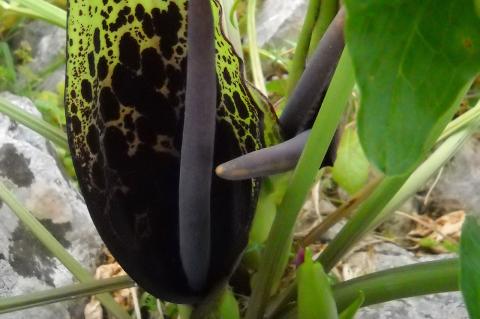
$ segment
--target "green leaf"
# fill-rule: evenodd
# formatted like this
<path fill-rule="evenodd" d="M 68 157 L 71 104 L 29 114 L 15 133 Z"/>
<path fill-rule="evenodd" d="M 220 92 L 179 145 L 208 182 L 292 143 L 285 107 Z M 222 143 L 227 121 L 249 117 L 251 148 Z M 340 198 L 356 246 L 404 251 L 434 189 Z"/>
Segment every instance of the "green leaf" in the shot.
<path fill-rule="evenodd" d="M 339 315 L 339 319 L 353 319 L 360 308 L 363 304 L 365 300 L 365 294 L 361 291 L 359 291 L 359 294 L 357 298 Z"/>
<path fill-rule="evenodd" d="M 356 129 L 352 126 L 346 127 L 340 141 L 336 159 L 334 164 L 332 173 L 333 175 L 333 179 L 344 189 L 350 194 L 354 194 L 362 188 L 368 180 L 369 170 L 369 163 L 360 144 Z"/>
<path fill-rule="evenodd" d="M 0 113 L 6 115 L 12 119 L 26 126 L 57 145 L 58 146 L 68 150 L 67 138 L 65 133 L 58 128 L 35 116 L 21 109 L 4 98 L 0 97 Z"/>
<path fill-rule="evenodd" d="M 463 226 L 460 247 L 460 286 L 467 308 L 470 318 L 480 318 L 480 246 L 480 218 L 472 216 L 467 216 Z"/>
<path fill-rule="evenodd" d="M 286 95 L 288 82 L 286 79 L 276 79 L 270 81 L 266 83 L 266 87 L 268 92 L 277 94 L 282 97 Z"/>
<path fill-rule="evenodd" d="M 317 318 L 328 319 L 334 319 L 338 318 L 336 305 L 332 293 L 328 277 L 325 273 L 320 263 L 314 263 L 312 259 L 312 255 L 311 251 L 307 249 L 305 253 L 305 259 L 303 263 L 299 268 L 297 272 L 298 280 L 298 319 L 313 319 Z"/>
<path fill-rule="evenodd" d="M 152 312 L 157 310 L 157 302 L 156 298 L 152 295 L 146 292 L 144 292 L 141 296 L 140 301 L 140 305 L 142 308 L 146 308 L 149 312 Z"/>
<path fill-rule="evenodd" d="M 225 293 L 223 294 L 218 311 L 218 315 L 217 318 L 222 319 L 240 319 L 240 315 L 238 303 L 230 289 L 227 289 Z"/>
<path fill-rule="evenodd" d="M 389 175 L 397 175 L 410 171 L 422 160 L 452 116 L 467 86 L 480 69 L 480 21 L 476 13 L 472 0 L 452 0 L 439 2 L 432 0 L 415 1 L 395 0 L 369 0 L 363 1 L 345 0 L 348 16 L 346 24 L 346 39 L 351 53 L 357 80 L 361 93 L 361 106 L 358 117 L 359 136 L 367 157 L 381 170 Z"/>

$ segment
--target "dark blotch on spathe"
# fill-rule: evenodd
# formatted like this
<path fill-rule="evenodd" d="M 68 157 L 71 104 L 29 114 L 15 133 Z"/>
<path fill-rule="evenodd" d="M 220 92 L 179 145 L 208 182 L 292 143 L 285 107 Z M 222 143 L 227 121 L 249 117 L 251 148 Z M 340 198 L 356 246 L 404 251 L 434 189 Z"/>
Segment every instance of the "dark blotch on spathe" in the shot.
<path fill-rule="evenodd" d="M 135 9 L 135 14 L 136 18 L 140 21 L 144 18 L 145 14 L 145 10 L 143 6 L 144 5 L 138 4 L 137 5 Z"/>
<path fill-rule="evenodd" d="M 178 40 L 178 32 L 180 29 L 183 18 L 178 7 L 178 5 L 173 2 L 170 2 L 167 11 L 161 11 L 157 8 L 152 10 L 152 14 L 153 24 L 155 29 L 155 33 L 161 38 L 160 45 L 161 50 L 166 59 L 170 59 L 173 53 L 173 47 L 177 44 Z M 168 28 L 164 27 L 168 25 Z"/>
<path fill-rule="evenodd" d="M 142 29 L 146 36 L 150 38 L 152 38 L 154 35 L 154 31 L 153 22 L 151 17 L 149 14 L 145 14 L 143 20 L 142 25 Z"/>
<path fill-rule="evenodd" d="M 231 78 L 227 68 L 225 67 L 223 70 L 223 77 L 227 84 L 230 85 L 231 83 Z"/>
<path fill-rule="evenodd" d="M 109 167 L 115 170 L 121 171 L 125 171 L 131 169 L 131 163 L 130 159 L 128 155 L 128 145 L 124 136 L 121 130 L 115 127 L 107 127 L 104 134 L 103 143 L 105 150 L 105 156 Z"/>
<path fill-rule="evenodd" d="M 223 96 L 224 103 L 229 113 L 234 114 L 235 114 L 235 105 L 234 105 L 232 100 L 229 95 L 225 94 Z"/>
<path fill-rule="evenodd" d="M 92 93 L 92 88 L 91 84 L 88 80 L 84 79 L 81 83 L 81 90 L 82 96 L 87 102 L 91 102 L 93 98 Z"/>
<path fill-rule="evenodd" d="M 95 66 L 95 57 L 93 51 L 91 51 L 88 55 L 88 63 L 90 75 L 91 77 L 95 77 L 95 71 L 96 73 Z"/>
<path fill-rule="evenodd" d="M 130 33 L 125 33 L 122 37 L 120 41 L 119 48 L 120 56 L 119 56 L 121 63 L 135 70 L 139 68 L 140 64 L 140 47 L 136 40 L 132 37 Z"/>
<path fill-rule="evenodd" d="M 163 84 L 165 77 L 164 64 L 161 56 L 157 52 L 154 48 L 146 48 L 142 53 L 142 73 L 146 79 L 146 80 L 151 82 L 155 87 L 160 88 Z"/>
<path fill-rule="evenodd" d="M 105 122 L 115 120 L 119 117 L 120 106 L 115 96 L 109 87 L 103 87 L 101 91 L 99 100 L 100 104 L 100 110 L 102 118 Z"/>
<path fill-rule="evenodd" d="M 82 129 L 81 123 L 78 117 L 76 116 L 72 116 L 70 122 L 71 120 L 71 128 L 73 132 L 73 133 L 77 134 L 77 135 L 81 133 L 81 127 Z"/>
<path fill-rule="evenodd" d="M 244 102 L 241 98 L 239 93 L 235 91 L 233 93 L 233 98 L 234 102 L 239 114 L 242 119 L 246 119 L 249 117 L 249 113 Z"/>
<path fill-rule="evenodd" d="M 108 64 L 106 59 L 103 55 L 99 60 L 97 66 L 98 77 L 100 81 L 104 80 L 106 77 L 108 73 Z"/>
<path fill-rule="evenodd" d="M 99 28 L 96 28 L 94 32 L 93 40 L 95 51 L 98 54 L 100 51 L 100 32 Z"/>
<path fill-rule="evenodd" d="M 90 151 L 92 154 L 96 154 L 100 151 L 99 138 L 99 134 L 97 129 L 95 125 L 90 125 L 88 131 L 86 138 Z"/>

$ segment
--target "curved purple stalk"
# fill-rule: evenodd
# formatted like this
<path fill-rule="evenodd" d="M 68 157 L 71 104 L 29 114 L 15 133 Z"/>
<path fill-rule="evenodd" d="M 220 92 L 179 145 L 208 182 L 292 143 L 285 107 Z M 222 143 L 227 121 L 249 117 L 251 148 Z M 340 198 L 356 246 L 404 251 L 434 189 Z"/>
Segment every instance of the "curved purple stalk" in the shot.
<path fill-rule="evenodd" d="M 329 84 L 344 47 L 344 39 L 343 30 L 345 14 L 343 6 L 337 14 L 325 33 L 301 77 L 286 106 L 280 118 L 280 124 L 286 137 L 290 138 L 296 135 L 309 122 L 315 117 L 323 95 Z"/>
<path fill-rule="evenodd" d="M 293 169 L 298 161 L 307 139 L 310 133 L 310 129 L 300 134 L 289 140 L 271 147 L 252 152 L 222 164 L 216 168 L 216 174 L 220 177 L 229 180 L 240 180 L 277 174 L 283 172 Z"/>

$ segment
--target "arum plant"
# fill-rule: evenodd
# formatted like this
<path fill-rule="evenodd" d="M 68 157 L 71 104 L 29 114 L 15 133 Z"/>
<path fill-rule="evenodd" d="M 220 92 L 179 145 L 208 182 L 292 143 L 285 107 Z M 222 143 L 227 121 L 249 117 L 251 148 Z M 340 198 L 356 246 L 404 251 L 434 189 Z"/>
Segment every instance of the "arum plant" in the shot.
<path fill-rule="evenodd" d="M 193 304 L 193 308 L 181 306 L 182 312 L 193 317 L 239 317 L 238 305 L 227 287 L 229 282 L 238 289 L 231 277 L 236 270 L 256 273 L 243 281 L 252 283 L 245 318 L 296 316 L 301 317 L 352 318 L 359 307 L 392 299 L 458 289 L 458 260 L 411 266 L 378 273 L 330 286 L 326 275 L 354 244 L 416 190 L 450 158 L 471 133 L 479 118 L 473 110 L 459 119 L 440 136 L 457 109 L 459 102 L 479 70 L 479 20 L 472 0 L 449 1 L 447 6 L 438 7 L 430 1 L 392 3 L 386 0 L 346 1 L 325 32 L 325 22 L 331 19 L 337 2 L 312 0 L 293 67 L 288 101 L 279 121 L 269 104 L 244 80 L 243 62 L 225 35 L 221 2 L 214 0 L 127 1 L 71 0 L 67 22 L 68 44 L 66 99 L 67 134 L 80 186 L 97 229 L 112 253 L 135 282 L 158 298 L 172 302 Z M 357 123 L 360 141 L 367 157 L 383 176 L 364 197 L 353 217 L 314 263 L 309 252 L 298 270 L 298 280 L 279 292 L 278 277 L 286 267 L 282 261 L 290 253 L 294 223 L 318 169 L 324 161 L 356 81 L 361 94 L 361 104 Z M 239 260 L 246 245 L 260 188 L 261 201 L 278 198 L 269 206 L 261 202 L 257 207 L 271 207 L 276 213 L 256 266 L 249 268 Z M 471 223 L 462 242 L 460 265 L 463 290 L 472 319 L 478 314 L 474 302 L 478 281 L 464 279 L 478 276 L 470 265 L 479 261 L 468 251 L 476 251 L 479 234 Z M 256 1 L 249 1 L 250 45 L 254 45 L 252 18 Z M 251 50 L 256 78 L 255 83 L 261 83 L 257 55 Z M 293 169 L 284 179 L 260 178 Z M 430 154 L 439 136 L 443 142 Z M 437 283 L 430 289 L 425 289 L 425 281 Z M 438 25 L 438 21 L 450 21 L 454 26 Z M 99 285 L 91 293 L 103 291 Z M 403 283 L 410 279 L 407 291 Z M 84 294 L 83 288 L 74 293 Z"/>

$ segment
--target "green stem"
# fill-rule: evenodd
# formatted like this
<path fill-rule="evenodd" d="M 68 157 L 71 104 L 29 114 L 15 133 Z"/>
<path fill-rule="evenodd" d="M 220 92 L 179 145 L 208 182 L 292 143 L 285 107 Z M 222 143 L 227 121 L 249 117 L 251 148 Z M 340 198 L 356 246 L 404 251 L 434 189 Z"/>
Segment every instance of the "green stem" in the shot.
<path fill-rule="evenodd" d="M 322 0 L 321 5 L 319 11 L 318 18 L 313 29 L 313 33 L 310 40 L 309 47 L 308 56 L 311 56 L 314 52 L 325 32 L 334 18 L 338 9 L 337 4 L 337 0 Z"/>
<path fill-rule="evenodd" d="M 293 91 L 305 68 L 308 53 L 311 40 L 312 32 L 314 28 L 318 15 L 320 7 L 320 0 L 310 0 L 308 5 L 307 12 L 301 32 L 300 32 L 289 72 L 288 85 L 287 92 L 286 96 L 288 97 Z"/>
<path fill-rule="evenodd" d="M 6 115 L 12 119 L 24 125 L 29 128 L 56 144 L 56 145 L 65 149 L 68 149 L 68 144 L 66 134 L 58 128 L 52 125 L 41 119 L 30 114 L 16 106 L 4 98 L 0 97 L 0 112 Z"/>
<path fill-rule="evenodd" d="M 253 82 L 256 88 L 261 92 L 266 95 L 267 93 L 266 87 L 259 54 L 257 44 L 255 17 L 256 7 L 256 0 L 248 0 L 247 13 L 247 30 L 249 46 L 249 54 L 252 73 L 253 78 Z"/>
<path fill-rule="evenodd" d="M 343 311 L 353 302 L 358 298 L 360 290 L 363 293 L 365 298 L 362 307 L 404 298 L 455 291 L 459 291 L 459 260 L 456 258 L 437 261 L 418 263 L 401 267 L 397 267 L 363 276 L 337 284 L 332 287 L 334 298 L 339 312 Z M 297 310 L 296 306 L 286 306 L 275 314 L 275 316 L 267 316 L 267 318 L 296 318 Z"/>
<path fill-rule="evenodd" d="M 135 286 L 135 282 L 127 276 L 120 276 L 122 277 L 117 277 L 70 285 L 44 291 L 25 294 L 20 296 L 0 298 L 0 314 L 11 312 L 34 307 L 41 306 L 57 302 L 65 301 L 97 294 L 109 292 Z"/>
<path fill-rule="evenodd" d="M 15 65 L 11 50 L 9 45 L 7 42 L 1 41 L 0 44 L 0 53 L 3 58 L 3 60 L 4 66 L 7 72 L 7 79 L 8 79 L 10 83 L 15 83 L 16 79 L 16 74 Z"/>
<path fill-rule="evenodd" d="M 13 5 L 4 1 L 0 1 L 0 8 L 6 11 L 8 11 L 24 16 L 36 19 L 44 19 L 42 16 L 35 12 L 29 9 L 15 5 Z"/>
<path fill-rule="evenodd" d="M 48 22 L 58 26 L 62 28 L 66 28 L 66 22 L 67 16 L 65 10 L 62 9 L 54 5 L 43 0 L 17 0 L 18 3 L 26 7 L 36 14 L 40 18 Z"/>
<path fill-rule="evenodd" d="M 294 226 L 295 221 L 310 188 L 314 181 L 316 174 L 325 155 L 349 99 L 354 83 L 354 76 L 351 61 L 348 50 L 344 50 L 341 58 L 317 117 L 303 152 L 287 188 L 286 193 L 278 209 L 278 213 L 271 230 L 261 262 L 246 317 L 248 319 L 262 319 L 267 299 L 270 297 L 271 287 L 279 265 L 278 261 L 286 247 Z"/>
<path fill-rule="evenodd" d="M 459 260 L 456 258 L 444 260 L 419 263 L 390 269 L 363 276 L 334 285 L 332 288 L 338 311 L 342 311 L 357 299 L 361 290 L 365 298 L 362 307 L 400 299 L 403 298 L 455 291 L 459 291 Z M 291 314 L 297 314 L 297 307 L 289 307 L 284 310 L 285 315 L 278 314 L 277 316 L 283 318 L 289 318 Z"/>
<path fill-rule="evenodd" d="M 479 124 L 480 120 L 478 117 L 476 120 L 471 122 L 469 126 L 454 134 L 444 141 L 426 161 L 416 169 L 415 173 L 410 176 L 406 182 L 374 220 L 367 230 L 371 230 L 380 224 L 387 217 L 402 205 L 407 199 L 411 197 L 435 175 L 440 168 L 446 164 L 465 143 L 473 133 L 475 129 Z"/>
<path fill-rule="evenodd" d="M 474 107 L 469 110 L 449 123 L 441 135 L 437 142 L 437 144 L 442 141 L 448 138 L 452 135 L 460 130 L 464 129 L 465 127 L 470 125 L 474 122 L 478 122 L 480 118 L 480 103 L 477 103 Z"/>
<path fill-rule="evenodd" d="M 404 298 L 437 293 L 456 291 L 459 289 L 458 279 L 459 269 L 459 263 L 458 259 L 448 259 L 446 260 L 420 263 L 386 270 L 349 280 L 333 286 L 333 292 L 339 311 L 343 310 L 357 298 L 359 291 L 363 291 L 365 295 L 365 303 L 361 306 L 366 306 Z"/>
<path fill-rule="evenodd" d="M 16 215 L 21 221 L 44 246 L 81 282 L 90 282 L 94 280 L 91 274 L 77 261 L 71 256 L 68 252 L 51 234 L 27 209 L 22 206 L 22 205 L 5 186 L 4 184 L 0 182 L 0 198 Z M 113 299 L 111 295 L 106 293 L 98 295 L 98 298 L 109 311 L 119 319 L 129 319 L 130 317 Z"/>

